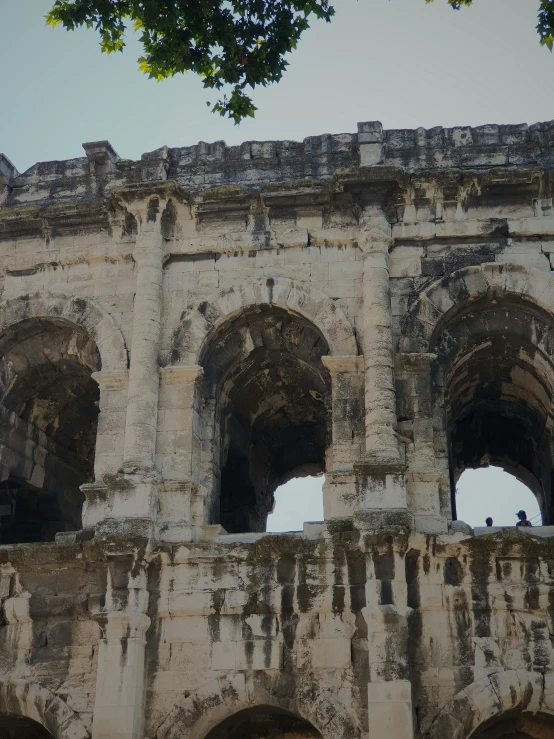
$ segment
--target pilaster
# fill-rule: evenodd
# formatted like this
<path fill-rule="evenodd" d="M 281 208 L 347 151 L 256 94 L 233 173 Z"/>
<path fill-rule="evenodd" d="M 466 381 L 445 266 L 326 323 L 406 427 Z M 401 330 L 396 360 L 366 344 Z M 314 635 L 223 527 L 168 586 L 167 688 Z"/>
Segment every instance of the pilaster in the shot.
<path fill-rule="evenodd" d="M 96 692 L 92 735 L 93 739 L 142 739 L 144 734 L 145 650 L 145 636 L 151 620 L 147 617 L 148 595 L 145 562 L 139 561 L 132 555 L 124 553 L 108 555 L 108 577 L 105 609 L 99 617 L 103 630 L 103 636 L 99 644 Z"/>
<path fill-rule="evenodd" d="M 366 593 L 366 606 L 364 613 L 368 627 L 369 667 L 368 698 L 368 719 L 369 739 L 414 739 L 414 725 L 412 709 L 412 691 L 409 672 L 408 647 L 408 619 L 412 609 L 407 606 L 407 591 L 405 561 L 405 536 L 384 536 L 378 533 L 371 533 L 365 538 L 369 545 Z"/>
<path fill-rule="evenodd" d="M 450 517 L 450 493 L 449 470 L 446 448 L 446 429 L 440 413 L 436 414 L 435 401 L 431 392 L 433 365 L 436 355 L 432 353 L 401 353 L 396 355 L 395 361 L 397 396 L 399 412 L 404 420 L 399 429 L 400 434 L 406 437 L 406 460 L 407 464 L 406 483 L 408 505 L 414 516 L 416 530 L 426 533 L 447 533 L 447 521 Z"/>
<path fill-rule="evenodd" d="M 329 356 L 322 356 L 322 362 L 329 372 L 331 377 L 332 415 L 332 447 L 328 450 L 325 481 L 323 488 L 323 504 L 325 521 L 332 518 L 352 516 L 358 505 L 355 478 L 353 466 L 365 446 L 363 407 L 360 402 L 363 392 L 363 356 L 356 355 L 348 356 Z"/>
<path fill-rule="evenodd" d="M 113 474 L 118 471 L 123 461 L 123 449 L 129 376 L 127 369 L 122 371 L 101 371 L 93 373 L 92 377 L 98 385 L 100 391 L 99 410 L 95 462 L 95 479 L 101 479 L 106 474 Z"/>
<path fill-rule="evenodd" d="M 203 368 L 197 364 L 190 366 L 168 366 L 160 370 L 161 379 L 156 450 L 157 468 L 161 471 L 163 479 L 168 480 L 190 481 L 193 475 L 194 461 L 197 461 L 200 451 L 199 424 L 200 420 L 194 406 L 196 381 L 203 375 Z"/>

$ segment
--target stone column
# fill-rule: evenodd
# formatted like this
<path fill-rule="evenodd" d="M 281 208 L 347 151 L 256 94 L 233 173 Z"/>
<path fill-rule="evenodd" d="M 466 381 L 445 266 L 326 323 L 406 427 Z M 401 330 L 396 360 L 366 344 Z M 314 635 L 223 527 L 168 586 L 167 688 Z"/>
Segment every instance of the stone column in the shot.
<path fill-rule="evenodd" d="M 363 281 L 363 338 L 365 378 L 366 450 L 368 457 L 377 460 L 395 461 L 399 459 L 398 444 L 395 431 L 396 421 L 396 404 L 394 387 L 392 321 L 388 261 L 388 252 L 392 242 L 389 223 L 384 218 L 372 220 L 361 231 L 359 242 L 364 254 Z"/>
<path fill-rule="evenodd" d="M 391 245 L 390 226 L 382 213 L 363 219 L 358 243 L 364 254 L 363 285 L 363 338 L 365 385 L 365 411 L 366 455 L 355 465 L 359 494 L 359 502 L 360 526 L 374 525 L 380 516 L 382 526 L 395 521 L 387 514 L 391 511 L 405 510 L 407 506 L 405 476 L 405 462 L 400 456 L 396 430 L 397 418 L 394 379 L 394 361 L 391 305 L 388 262 L 388 253 Z"/>
<path fill-rule="evenodd" d="M 128 208 L 136 218 L 138 230 L 133 257 L 137 266 L 137 278 L 133 320 L 133 327 L 125 435 L 123 471 L 130 473 L 151 471 L 154 467 L 159 387 L 159 354 L 162 307 L 162 286 L 164 251 L 164 242 L 161 230 L 161 210 L 158 198 L 151 198 L 145 202 L 132 204 Z"/>
<path fill-rule="evenodd" d="M 137 563 L 133 556 L 124 554 L 110 557 L 108 563 L 108 578 L 105 610 L 99 616 L 105 634 L 99 643 L 97 677 L 92 733 L 93 739 L 141 739 L 144 735 L 144 707 L 145 637 L 150 621 L 146 614 L 148 598 L 145 563 Z"/>

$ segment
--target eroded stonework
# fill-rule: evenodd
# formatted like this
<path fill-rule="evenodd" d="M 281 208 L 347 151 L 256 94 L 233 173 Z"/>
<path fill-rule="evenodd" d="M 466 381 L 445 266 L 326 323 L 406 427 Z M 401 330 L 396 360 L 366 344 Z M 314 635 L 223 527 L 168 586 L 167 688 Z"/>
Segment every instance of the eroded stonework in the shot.
<path fill-rule="evenodd" d="M 229 149 L 223 142 L 149 152 L 137 162 L 120 159 L 108 142 L 84 143 L 85 158 L 37 164 L 22 175 L 0 154 L 0 739 L 392 739 L 541 738 L 554 735 L 554 450 L 553 427 L 554 369 L 554 212 L 553 208 L 554 124 L 384 131 L 371 122 L 358 124 L 358 134 L 324 135 L 297 142 L 249 142 Z M 501 465 L 527 484 L 539 500 L 544 526 L 531 529 L 472 529 L 455 517 L 455 485 L 464 468 Z M 302 532 L 265 534 L 276 487 L 292 477 L 324 473 L 324 522 L 307 522 Z"/>

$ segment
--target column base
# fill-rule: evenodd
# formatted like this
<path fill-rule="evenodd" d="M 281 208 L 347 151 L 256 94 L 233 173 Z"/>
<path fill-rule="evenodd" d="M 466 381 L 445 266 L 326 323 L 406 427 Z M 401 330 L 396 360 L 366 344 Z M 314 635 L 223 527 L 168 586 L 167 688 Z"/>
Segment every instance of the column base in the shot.
<path fill-rule="evenodd" d="M 371 531 L 409 532 L 414 530 L 414 515 L 405 508 L 398 508 L 396 509 L 366 510 L 357 511 L 354 515 L 353 520 L 355 527 L 361 530 L 370 532 Z"/>
<path fill-rule="evenodd" d="M 143 460 L 138 460 L 128 459 L 130 460 L 125 460 L 118 471 L 123 474 L 128 475 L 138 475 L 145 476 L 154 474 L 154 466 L 151 464 L 144 464 Z"/>
<path fill-rule="evenodd" d="M 83 527 L 87 528 L 96 526 L 105 519 L 119 519 L 146 518 L 151 520 L 154 516 L 158 481 L 152 473 L 131 475 L 118 473 L 116 474 L 105 474 L 102 479 L 81 486 L 81 490 L 85 496 L 85 503 L 83 509 Z"/>
<path fill-rule="evenodd" d="M 95 530 L 95 539 L 116 539 L 135 540 L 139 539 L 144 541 L 154 539 L 154 526 L 151 518 L 129 517 L 124 518 L 105 518 L 96 525 Z"/>
<path fill-rule="evenodd" d="M 358 502 L 360 510 L 393 509 L 405 509 L 407 505 L 405 474 L 407 467 L 405 463 L 398 458 L 394 459 L 370 456 L 354 464 L 358 494 Z"/>
<path fill-rule="evenodd" d="M 156 530 L 156 536 L 158 540 L 170 543 L 177 543 L 195 540 L 197 527 L 203 523 L 203 504 L 201 490 L 197 484 L 189 480 L 165 480 L 158 485 L 158 510 Z"/>

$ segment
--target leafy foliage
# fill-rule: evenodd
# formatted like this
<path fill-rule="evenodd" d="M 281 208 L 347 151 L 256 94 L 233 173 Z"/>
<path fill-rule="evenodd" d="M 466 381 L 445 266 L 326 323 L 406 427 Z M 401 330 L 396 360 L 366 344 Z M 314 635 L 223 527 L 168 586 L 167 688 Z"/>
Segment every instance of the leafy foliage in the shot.
<path fill-rule="evenodd" d="M 46 17 L 48 25 L 62 24 L 68 31 L 83 26 L 96 29 L 101 37 L 100 44 L 103 52 L 110 53 L 124 49 L 126 28 L 131 25 L 139 32 L 145 55 L 139 59 L 139 68 L 152 78 L 160 80 L 181 72 L 192 71 L 202 76 L 206 88 L 229 91 L 213 105 L 213 110 L 231 118 L 237 123 L 248 116 L 253 117 L 256 108 L 246 90 L 280 80 L 288 64 L 284 56 L 295 48 L 302 34 L 309 26 L 310 16 L 329 21 L 335 11 L 325 0 L 209 0 L 56 0 Z"/>
<path fill-rule="evenodd" d="M 160 80 L 182 72 L 192 71 L 204 77 L 204 87 L 223 91 L 223 95 L 211 109 L 238 122 L 247 117 L 253 117 L 256 109 L 247 91 L 280 80 L 287 66 L 286 54 L 295 49 L 302 34 L 309 26 L 310 16 L 330 22 L 335 10 L 327 0 L 56 0 L 46 17 L 48 25 L 63 25 L 68 31 L 84 25 L 99 32 L 102 51 L 108 53 L 124 50 L 127 27 L 131 26 L 139 32 L 145 55 L 139 59 L 139 68 L 152 78 Z M 537 29 L 541 43 L 552 51 L 554 44 L 554 0 L 540 0 Z M 455 9 L 472 5 L 475 0 L 446 0 Z"/>
<path fill-rule="evenodd" d="M 540 0 L 538 15 L 537 31 L 540 38 L 540 43 L 552 51 L 554 46 L 554 0 Z M 473 4 L 474 0 L 448 0 L 448 2 L 454 9 L 458 10 L 464 6 L 469 6 Z M 427 3 L 434 2 L 434 0 L 426 0 Z"/>
<path fill-rule="evenodd" d="M 537 28 L 537 30 L 541 39 L 541 44 L 546 45 L 551 52 L 554 46 L 554 0 L 541 0 Z"/>

